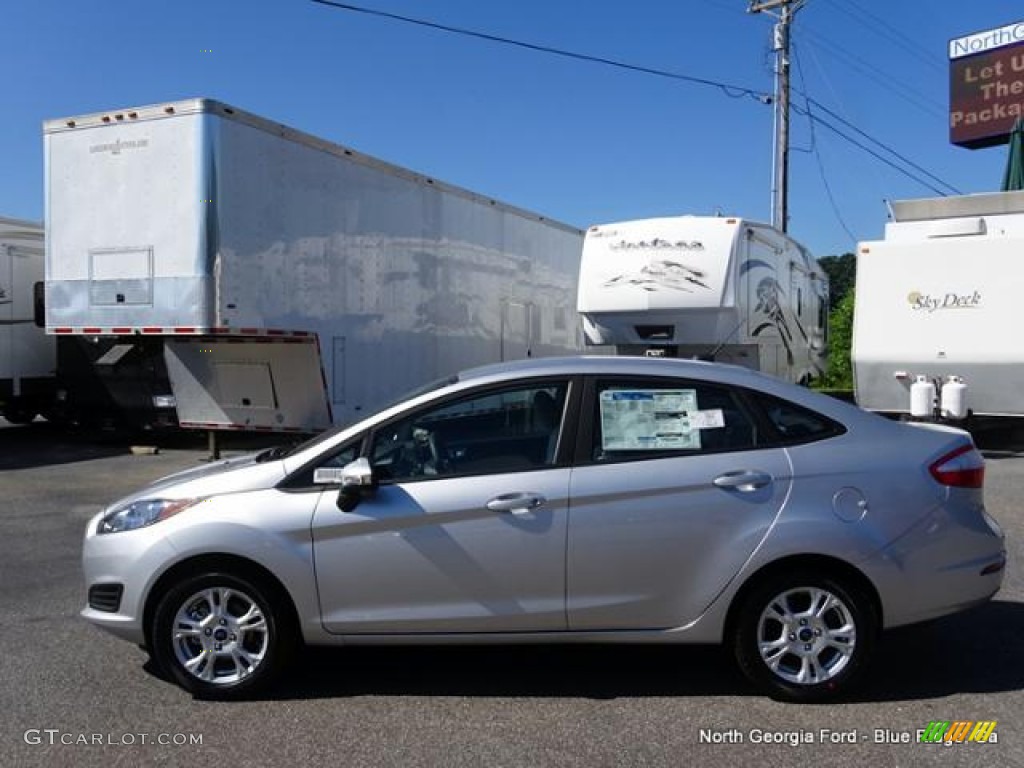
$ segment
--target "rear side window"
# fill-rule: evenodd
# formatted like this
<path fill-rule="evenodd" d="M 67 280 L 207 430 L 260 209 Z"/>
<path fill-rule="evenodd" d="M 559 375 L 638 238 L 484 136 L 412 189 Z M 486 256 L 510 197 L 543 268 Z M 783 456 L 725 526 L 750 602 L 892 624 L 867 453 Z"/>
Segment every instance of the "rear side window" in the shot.
<path fill-rule="evenodd" d="M 757 427 L 729 388 L 699 382 L 630 380 L 626 381 L 598 381 L 595 393 L 591 460 L 596 461 L 615 461 L 634 460 L 672 455 L 689 455 L 753 449 L 757 443 Z"/>
<path fill-rule="evenodd" d="M 842 434 L 846 431 L 842 425 L 823 415 L 783 399 L 761 393 L 752 393 L 755 399 L 778 436 L 777 442 L 792 444 L 816 441 Z"/>

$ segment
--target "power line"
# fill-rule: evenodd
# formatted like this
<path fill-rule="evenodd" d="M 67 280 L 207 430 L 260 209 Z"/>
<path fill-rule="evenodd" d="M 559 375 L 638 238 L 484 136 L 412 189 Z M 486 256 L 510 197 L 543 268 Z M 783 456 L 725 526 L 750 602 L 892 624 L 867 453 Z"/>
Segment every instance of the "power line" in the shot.
<path fill-rule="evenodd" d="M 765 91 L 727 83 L 629 63 L 607 58 L 523 41 L 492 34 L 360 6 L 335 0 L 310 0 L 315 3 L 333 8 L 382 18 L 547 54 L 695 84 L 717 88 L 732 98 L 750 97 L 763 104 L 772 103 L 772 96 Z M 810 104 L 828 114 L 872 143 L 938 183 L 959 194 L 955 188 L 938 178 L 814 100 L 803 94 L 809 105 L 802 110 L 794 106 L 795 110 L 903 174 L 941 195 L 947 194 L 848 135 L 832 124 L 810 111 Z"/>
<path fill-rule="evenodd" d="M 832 5 L 853 18 L 867 28 L 875 27 L 874 31 L 879 32 L 890 41 L 924 63 L 939 71 L 945 71 L 945 66 L 943 60 L 933 52 L 920 45 L 917 41 L 893 27 L 883 18 L 873 14 L 854 0 L 844 0 L 838 3 L 833 0 Z"/>
<path fill-rule="evenodd" d="M 931 116 L 944 117 L 944 107 L 938 100 L 929 98 L 912 86 L 896 78 L 892 74 L 883 71 L 838 45 L 833 41 L 817 32 L 805 28 L 801 29 L 801 36 L 809 45 L 837 58 L 846 66 L 858 72 Z"/>
<path fill-rule="evenodd" d="M 750 97 L 762 103 L 770 103 L 771 95 L 764 91 L 727 83 L 640 65 L 635 65 L 612 59 L 522 41 L 469 29 L 447 25 L 431 21 L 363 7 L 333 0 L 310 0 L 316 3 L 334 8 L 388 19 L 460 35 L 576 60 L 595 63 L 630 71 L 717 88 L 732 98 Z"/>
<path fill-rule="evenodd" d="M 808 96 L 807 100 L 808 104 L 812 104 L 818 109 L 824 112 L 858 134 L 913 168 L 949 190 L 954 194 L 963 194 L 954 187 L 894 150 L 887 145 L 871 136 L 819 102 Z M 945 196 L 947 192 L 938 192 Z"/>
<path fill-rule="evenodd" d="M 806 116 L 817 124 L 824 127 L 896 171 L 924 186 L 941 196 L 947 196 L 948 193 L 908 171 L 863 143 L 848 135 L 831 123 L 815 114 L 810 110 L 810 104 L 822 108 L 820 104 L 812 99 L 807 99 L 808 107 L 802 108 L 794 104 L 793 109 L 799 114 Z M 961 194 L 951 186 L 939 181 L 956 194 Z M 886 151 L 893 151 L 886 148 Z"/>
<path fill-rule="evenodd" d="M 809 50 L 822 78 L 832 97 L 833 103 L 837 104 L 837 110 L 844 114 L 848 114 L 848 110 L 842 107 L 844 100 L 834 86 L 827 72 L 818 59 L 813 45 L 807 50 Z M 881 177 L 878 164 L 870 164 L 869 168 L 871 173 L 880 187 L 884 186 L 884 182 Z"/>
<path fill-rule="evenodd" d="M 836 219 L 851 241 L 856 245 L 857 239 L 851 231 L 841 213 L 837 204 L 825 170 L 823 159 L 816 139 L 815 126 L 809 103 L 807 109 L 809 130 L 811 139 L 811 146 L 809 151 L 813 153 L 830 206 Z M 796 62 L 798 74 L 806 89 L 807 82 L 803 72 L 802 62 L 797 48 L 794 48 L 794 58 Z"/>

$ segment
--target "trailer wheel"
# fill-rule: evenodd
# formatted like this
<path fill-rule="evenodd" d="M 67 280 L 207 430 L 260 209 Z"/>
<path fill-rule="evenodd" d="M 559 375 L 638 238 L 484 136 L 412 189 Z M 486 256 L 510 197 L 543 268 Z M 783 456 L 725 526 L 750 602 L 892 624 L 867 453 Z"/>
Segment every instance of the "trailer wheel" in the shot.
<path fill-rule="evenodd" d="M 31 423 L 34 419 L 36 415 L 35 410 L 23 403 L 18 402 L 14 402 L 6 405 L 3 409 L 2 414 L 4 419 L 12 424 L 19 425 L 23 425 Z"/>

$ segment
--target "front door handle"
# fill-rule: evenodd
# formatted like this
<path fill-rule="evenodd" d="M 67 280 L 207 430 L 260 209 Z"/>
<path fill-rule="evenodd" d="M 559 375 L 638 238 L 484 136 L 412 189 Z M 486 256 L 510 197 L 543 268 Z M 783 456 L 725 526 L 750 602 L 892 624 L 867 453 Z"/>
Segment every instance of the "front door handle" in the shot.
<path fill-rule="evenodd" d="M 750 493 L 757 490 L 771 483 L 772 476 L 764 472 L 753 470 L 739 470 L 722 474 L 714 479 L 713 483 L 716 487 Z"/>
<path fill-rule="evenodd" d="M 529 492 L 515 492 L 498 495 L 486 503 L 487 509 L 497 512 L 505 512 L 515 514 L 524 514 L 540 506 L 546 502 L 546 498 L 541 494 Z"/>

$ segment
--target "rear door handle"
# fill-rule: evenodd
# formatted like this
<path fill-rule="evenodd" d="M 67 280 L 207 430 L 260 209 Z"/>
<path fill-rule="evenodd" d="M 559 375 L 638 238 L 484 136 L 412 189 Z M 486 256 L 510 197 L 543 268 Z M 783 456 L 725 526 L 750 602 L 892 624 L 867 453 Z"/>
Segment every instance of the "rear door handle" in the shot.
<path fill-rule="evenodd" d="M 546 498 L 542 494 L 529 492 L 514 492 L 500 495 L 493 498 L 486 503 L 487 509 L 497 512 L 504 512 L 514 514 L 524 514 L 540 506 L 546 502 Z"/>
<path fill-rule="evenodd" d="M 750 493 L 764 487 L 772 482 L 772 476 L 764 472 L 753 470 L 739 470 L 722 474 L 714 479 L 713 483 L 716 487 Z"/>

